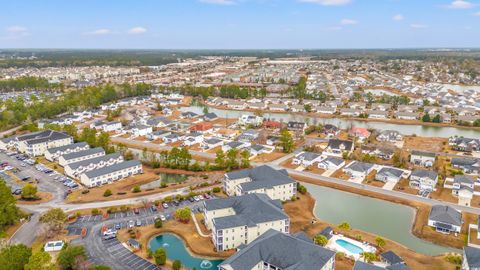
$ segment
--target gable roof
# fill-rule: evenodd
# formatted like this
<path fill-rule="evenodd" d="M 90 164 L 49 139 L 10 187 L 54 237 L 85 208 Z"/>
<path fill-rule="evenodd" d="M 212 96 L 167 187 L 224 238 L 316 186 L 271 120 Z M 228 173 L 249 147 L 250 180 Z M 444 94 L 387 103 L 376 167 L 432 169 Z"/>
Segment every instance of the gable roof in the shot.
<path fill-rule="evenodd" d="M 429 215 L 429 220 L 431 220 L 443 223 L 452 225 L 461 226 L 462 224 L 462 217 L 461 212 L 460 212 L 453 208 L 449 206 L 443 205 L 433 205 L 431 211 Z"/>
<path fill-rule="evenodd" d="M 66 154 L 62 156 L 64 160 L 69 160 L 85 156 L 87 156 L 100 153 L 105 153 L 104 149 L 101 147 L 95 147 L 97 148 L 93 148 L 77 152 Z"/>
<path fill-rule="evenodd" d="M 480 248 L 471 247 L 469 246 L 465 246 L 464 249 L 464 253 L 466 261 L 470 269 L 475 268 L 480 268 Z"/>
<path fill-rule="evenodd" d="M 226 174 L 227 178 L 230 180 L 245 178 L 250 178 L 251 182 L 247 182 L 240 184 L 242 190 L 246 191 L 250 190 L 254 190 L 262 188 L 270 188 L 274 186 L 283 185 L 293 183 L 295 183 L 295 181 L 289 177 L 286 170 L 276 170 L 271 167 L 266 165 L 263 165 L 258 167 L 232 172 Z"/>
<path fill-rule="evenodd" d="M 88 146 L 86 142 L 80 142 L 72 144 L 71 144 L 58 147 L 48 149 L 47 151 L 53 154 L 58 152 L 62 152 L 69 149 L 82 148 Z"/>
<path fill-rule="evenodd" d="M 266 262 L 279 268 L 285 270 L 303 270 L 320 269 L 335 256 L 335 252 L 293 236 L 281 233 L 272 229 L 270 229 L 247 246 L 221 263 L 221 265 L 229 265 L 232 269 L 237 270 L 251 269 L 260 262 Z"/>

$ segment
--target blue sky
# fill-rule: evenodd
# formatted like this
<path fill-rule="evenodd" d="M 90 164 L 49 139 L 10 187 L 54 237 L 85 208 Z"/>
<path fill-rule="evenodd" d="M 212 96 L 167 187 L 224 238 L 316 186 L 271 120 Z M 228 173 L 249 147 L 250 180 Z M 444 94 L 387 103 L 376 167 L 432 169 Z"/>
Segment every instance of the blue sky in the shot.
<path fill-rule="evenodd" d="M 311 49 L 336 48 L 408 48 L 431 47 L 480 47 L 480 1 L 460 0 L 0 0 L 0 48 L 122 48 L 187 49 L 284 49 L 296 48 Z"/>

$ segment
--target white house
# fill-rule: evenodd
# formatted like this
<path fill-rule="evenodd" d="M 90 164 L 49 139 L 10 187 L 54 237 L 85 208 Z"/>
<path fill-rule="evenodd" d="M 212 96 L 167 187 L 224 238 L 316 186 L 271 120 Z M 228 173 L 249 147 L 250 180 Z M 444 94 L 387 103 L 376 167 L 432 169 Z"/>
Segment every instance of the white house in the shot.
<path fill-rule="evenodd" d="M 301 165 L 305 167 L 307 167 L 317 162 L 318 162 L 322 159 L 321 155 L 316 153 L 310 152 L 301 152 L 295 156 L 292 160 L 292 164 L 297 165 Z"/>
<path fill-rule="evenodd" d="M 200 133 L 198 133 L 194 132 L 196 133 L 191 133 L 184 136 L 182 144 L 184 146 L 191 146 L 196 144 L 200 144 L 203 142 L 204 138 L 204 136 Z"/>
<path fill-rule="evenodd" d="M 344 166 L 346 161 L 341 158 L 330 156 L 328 156 L 324 158 L 318 163 L 318 168 L 320 168 L 326 170 L 337 170 Z"/>
<path fill-rule="evenodd" d="M 430 214 L 429 213 L 428 225 L 436 229 L 436 231 L 444 233 L 449 233 L 451 232 L 460 233 L 462 224 L 462 216 L 461 212 L 457 210 L 450 206 L 440 205 L 433 205 Z"/>
<path fill-rule="evenodd" d="M 65 174 L 70 177 L 75 178 L 81 174 L 89 171 L 107 166 L 110 166 L 124 161 L 123 156 L 119 153 L 114 153 L 102 156 L 94 158 L 81 161 L 69 164 L 64 167 Z"/>
<path fill-rule="evenodd" d="M 436 158 L 436 154 L 431 152 L 420 151 L 416 150 L 412 150 L 411 153 L 410 158 L 410 162 L 416 165 L 426 167 L 432 167 L 434 163 Z"/>
<path fill-rule="evenodd" d="M 330 139 L 326 148 L 322 154 L 330 156 L 333 156 L 342 157 L 343 153 L 347 153 L 349 155 L 354 149 L 354 143 L 351 141 L 334 139 Z"/>
<path fill-rule="evenodd" d="M 353 161 L 343 168 L 343 171 L 348 174 L 352 177 L 357 178 L 362 178 L 366 177 L 374 168 L 374 164 L 368 163 L 357 161 Z"/>
<path fill-rule="evenodd" d="M 133 126 L 129 131 L 132 135 L 136 137 L 143 136 L 147 136 L 147 135 L 152 133 L 152 127 L 150 126 L 138 124 L 137 124 Z"/>
<path fill-rule="evenodd" d="M 241 125 L 248 125 L 259 126 L 262 124 L 263 120 L 263 118 L 259 116 L 251 115 L 240 115 L 242 116 L 238 119 L 238 123 Z"/>
<path fill-rule="evenodd" d="M 384 166 L 379 170 L 375 176 L 375 180 L 385 182 L 392 182 L 396 183 L 397 182 L 403 177 L 407 178 L 410 173 L 408 171 L 397 169 L 398 168 Z"/>
<path fill-rule="evenodd" d="M 122 126 L 121 122 L 115 121 L 111 122 L 108 122 L 103 124 L 102 126 L 102 130 L 105 132 L 109 132 L 120 131 L 122 128 Z"/>
<path fill-rule="evenodd" d="M 429 170 L 419 169 L 420 170 L 415 170 L 411 173 L 410 178 L 409 185 L 412 187 L 417 189 L 422 190 L 434 191 L 436 185 L 438 181 L 438 173 L 434 171 Z"/>

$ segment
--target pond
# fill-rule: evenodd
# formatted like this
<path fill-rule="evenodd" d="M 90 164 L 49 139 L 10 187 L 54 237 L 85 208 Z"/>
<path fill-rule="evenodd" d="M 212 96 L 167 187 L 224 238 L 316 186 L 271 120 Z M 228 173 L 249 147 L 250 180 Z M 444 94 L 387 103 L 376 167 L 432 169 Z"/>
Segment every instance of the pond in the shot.
<path fill-rule="evenodd" d="M 372 233 L 395 241 L 417 252 L 429 255 L 437 255 L 448 252 L 460 252 L 457 250 L 437 245 L 427 241 L 418 238 L 411 233 L 411 229 L 416 211 L 410 207 L 364 196 L 310 184 L 306 183 L 301 183 L 306 186 L 311 195 L 316 199 L 315 213 L 318 218 L 332 224 L 339 224 L 343 222 L 349 223 L 351 227 L 357 229 Z"/>
<path fill-rule="evenodd" d="M 297 114 L 279 113 L 263 113 L 264 118 L 285 122 L 292 121 L 300 121 L 312 124 L 316 123 L 325 125 L 326 124 L 333 124 L 343 129 L 347 129 L 353 126 L 371 129 L 382 130 L 395 130 L 404 135 L 411 135 L 415 134 L 424 137 L 435 137 L 448 138 L 455 135 L 471 138 L 480 138 L 480 130 L 476 129 L 451 127 L 431 126 L 415 125 L 413 124 L 403 125 L 391 123 L 377 122 L 370 122 L 341 118 L 326 118 L 306 116 Z M 242 115 L 247 114 L 253 114 L 252 112 L 229 110 L 220 109 L 209 107 L 209 112 L 215 113 L 222 118 L 238 118 Z M 197 105 L 193 105 L 188 107 L 182 107 L 180 111 L 191 111 L 199 114 L 203 114 L 203 108 Z"/>
<path fill-rule="evenodd" d="M 183 174 L 163 173 L 159 173 L 159 179 L 146 184 L 140 186 L 141 189 L 159 188 L 160 187 L 162 182 L 169 183 L 181 183 L 187 180 L 188 176 L 187 176 Z"/>
<path fill-rule="evenodd" d="M 194 267 L 198 270 L 202 269 L 207 270 L 214 270 L 218 269 L 218 265 L 224 260 L 210 260 L 192 256 L 188 251 L 185 246 L 185 244 L 182 239 L 175 235 L 170 233 L 166 233 L 157 236 L 150 241 L 149 245 L 152 252 L 155 252 L 158 248 L 162 247 L 166 249 L 167 258 L 170 260 L 180 260 L 183 266 L 189 269 L 193 269 Z M 208 239 L 204 241 L 209 241 Z"/>

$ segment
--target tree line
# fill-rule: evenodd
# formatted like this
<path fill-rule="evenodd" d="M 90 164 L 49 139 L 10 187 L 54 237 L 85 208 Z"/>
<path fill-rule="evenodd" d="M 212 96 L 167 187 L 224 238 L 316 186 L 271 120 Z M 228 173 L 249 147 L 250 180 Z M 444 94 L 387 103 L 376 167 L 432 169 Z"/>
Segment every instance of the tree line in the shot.
<path fill-rule="evenodd" d="M 0 91 L 8 92 L 11 91 L 41 90 L 43 91 L 47 90 L 51 90 L 55 91 L 60 90 L 64 90 L 64 85 L 61 83 L 51 83 L 45 78 L 34 77 L 28 76 L 23 76 L 25 77 L 13 78 L 15 79 L 0 80 Z"/>
<path fill-rule="evenodd" d="M 124 83 L 116 86 L 109 84 L 87 87 L 80 90 L 67 92 L 58 97 L 51 97 L 43 95 L 42 98 L 27 102 L 21 97 L 14 99 L 9 99 L 0 103 L 0 108 L 4 106 L 4 110 L 0 114 L 0 130 L 5 130 L 12 127 L 24 124 L 32 124 L 35 120 L 54 117 L 63 113 L 69 113 L 80 110 L 87 109 L 91 109 L 97 107 L 102 104 L 128 97 L 147 95 L 150 94 L 151 86 L 143 83 L 132 85 Z"/>

